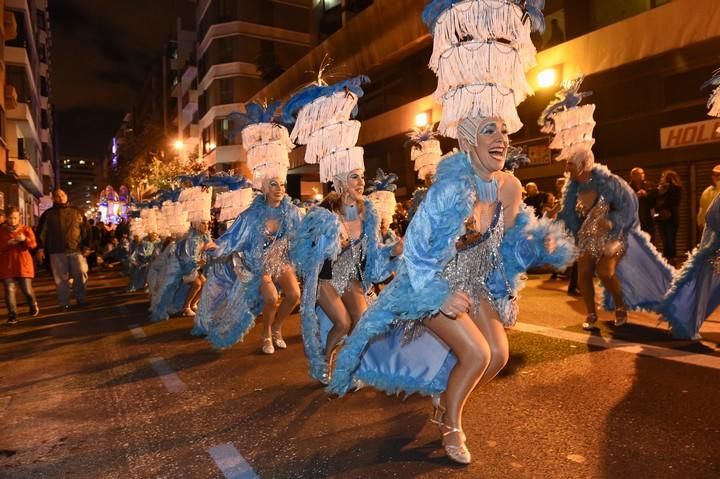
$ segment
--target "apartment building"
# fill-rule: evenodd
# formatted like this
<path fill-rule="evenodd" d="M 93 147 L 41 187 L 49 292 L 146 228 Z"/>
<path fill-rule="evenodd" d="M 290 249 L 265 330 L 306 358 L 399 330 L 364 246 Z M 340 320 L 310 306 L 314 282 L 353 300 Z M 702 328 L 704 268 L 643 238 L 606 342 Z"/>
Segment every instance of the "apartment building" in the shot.
<path fill-rule="evenodd" d="M 41 211 L 41 198 L 45 197 L 44 205 L 48 205 L 48 196 L 56 183 L 52 129 L 53 112 L 51 103 L 50 62 L 51 39 L 47 4 L 47 0 L 5 0 L 3 28 L 4 40 L 4 108 L 2 112 L 2 136 L 7 157 L 6 168 L 0 168 L 0 190 L 5 206 L 14 205 L 19 207 L 24 221 L 28 224 L 34 224 Z"/>
<path fill-rule="evenodd" d="M 244 154 L 239 138 L 231 139 L 227 136 L 232 127 L 226 116 L 235 111 L 244 111 L 244 103 L 308 54 L 321 35 L 318 29 L 325 1 L 311 0 L 200 0 L 197 6 L 196 21 L 197 43 L 197 59 L 198 125 L 200 137 L 200 155 L 206 166 L 219 170 L 233 168 L 243 172 Z M 259 101 L 272 100 L 273 96 L 259 97 Z"/>
<path fill-rule="evenodd" d="M 83 211 L 87 211 L 97 203 L 99 187 L 96 180 L 96 171 L 97 161 L 92 158 L 62 156 L 60 164 L 60 186 L 66 191 L 71 205 L 75 206 Z"/>

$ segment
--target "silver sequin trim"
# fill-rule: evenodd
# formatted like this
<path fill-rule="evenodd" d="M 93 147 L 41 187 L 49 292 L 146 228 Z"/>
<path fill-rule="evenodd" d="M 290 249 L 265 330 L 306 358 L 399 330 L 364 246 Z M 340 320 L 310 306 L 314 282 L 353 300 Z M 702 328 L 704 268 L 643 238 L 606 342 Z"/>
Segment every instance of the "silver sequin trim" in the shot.
<path fill-rule="evenodd" d="M 342 251 L 332 265 L 332 279 L 329 280 L 331 285 L 335 288 L 338 294 L 342 296 L 348 287 L 351 281 L 357 281 L 362 282 L 361 272 L 362 264 L 365 258 L 365 253 L 367 249 L 367 237 L 363 236 L 361 239 L 353 242 Z"/>
<path fill-rule="evenodd" d="M 289 256 L 289 240 L 287 236 L 274 241 L 267 247 L 263 250 L 264 258 L 264 270 L 274 281 L 278 279 L 290 263 Z"/>
<path fill-rule="evenodd" d="M 624 245 L 619 237 L 614 237 L 600 225 L 608 219 L 609 211 L 609 205 L 604 197 L 600 196 L 595 204 L 588 213 L 578 233 L 578 249 L 583 253 L 589 254 L 594 258 L 596 262 L 603 256 L 609 253 L 620 256 L 624 253 Z M 582 209 L 582 205 L 578 205 L 578 211 Z"/>

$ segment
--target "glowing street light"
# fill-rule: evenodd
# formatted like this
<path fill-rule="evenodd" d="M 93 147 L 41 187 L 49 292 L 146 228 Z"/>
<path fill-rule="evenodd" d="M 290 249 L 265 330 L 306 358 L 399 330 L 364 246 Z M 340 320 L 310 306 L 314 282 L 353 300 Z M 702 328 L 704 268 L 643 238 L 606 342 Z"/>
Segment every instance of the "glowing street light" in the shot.
<path fill-rule="evenodd" d="M 548 88 L 557 85 L 558 78 L 558 74 L 555 68 L 549 68 L 542 71 L 538 74 L 537 81 L 539 88 Z"/>
<path fill-rule="evenodd" d="M 175 149 L 179 151 L 180 150 L 184 149 L 184 142 L 180 139 L 176 139 L 178 140 L 175 140 L 173 145 Z"/>
<path fill-rule="evenodd" d="M 430 116 L 429 112 L 425 111 L 425 112 L 418 113 L 415 117 L 415 126 L 419 128 L 423 128 L 430 124 Z"/>

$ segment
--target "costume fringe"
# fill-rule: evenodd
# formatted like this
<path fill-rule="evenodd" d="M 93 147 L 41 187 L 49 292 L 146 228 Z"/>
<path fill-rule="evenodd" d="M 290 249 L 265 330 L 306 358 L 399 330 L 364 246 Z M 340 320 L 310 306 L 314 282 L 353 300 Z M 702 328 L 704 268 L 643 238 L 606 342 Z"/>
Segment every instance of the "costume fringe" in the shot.
<path fill-rule="evenodd" d="M 515 133 L 523 127 L 515 107 L 525 98 L 516 94 L 513 90 L 494 84 L 471 84 L 452 89 L 443 95 L 440 101 L 443 105 L 442 115 L 438 130 L 442 135 L 453 138 L 457 138 L 457 126 L 461 119 L 475 117 L 498 117 L 505 120 L 509 133 Z"/>
<path fill-rule="evenodd" d="M 330 96 L 319 97 L 310 103 L 302 107 L 298 114 L 296 122 L 290 137 L 293 142 L 304 145 L 308 143 L 310 136 L 317 130 L 331 124 L 347 120 L 353 115 L 358 101 L 358 96 L 352 92 L 348 91 L 339 91 Z"/>
<path fill-rule="evenodd" d="M 322 158 L 327 156 L 336 150 L 355 146 L 357 142 L 361 125 L 360 121 L 350 120 L 328 124 L 312 132 L 308 138 L 304 161 L 309 164 L 317 164 Z"/>
<path fill-rule="evenodd" d="M 321 158 L 320 163 L 320 181 L 324 183 L 332 181 L 335 176 L 339 174 L 349 172 L 356 169 L 360 169 L 364 170 L 364 148 L 355 146 L 350 148 L 338 149 Z"/>

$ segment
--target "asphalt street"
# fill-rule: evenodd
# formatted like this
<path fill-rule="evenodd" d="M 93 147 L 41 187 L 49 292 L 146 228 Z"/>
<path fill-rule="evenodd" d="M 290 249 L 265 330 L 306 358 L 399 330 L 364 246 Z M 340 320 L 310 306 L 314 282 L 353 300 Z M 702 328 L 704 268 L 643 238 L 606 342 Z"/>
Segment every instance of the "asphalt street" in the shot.
<path fill-rule="evenodd" d="M 288 322 L 285 335 L 290 348 L 270 356 L 262 355 L 259 328 L 255 328 L 243 343 L 224 351 L 214 351 L 205 340 L 190 336 L 191 318 L 175 318 L 162 323 L 148 323 L 146 295 L 124 292 L 126 279 L 111 271 L 90 276 L 89 306 L 59 313 L 50 279 L 46 275 L 35 281 L 42 313 L 37 319 L 22 315 L 19 325 L 0 325 L 0 478 L 415 478 L 720 478 L 720 319 L 716 314 L 702 331 L 706 339 L 699 343 L 670 340 L 666 326 L 650 314 L 631 314 L 631 323 L 617 330 L 605 322 L 593 335 L 582 331 L 579 299 L 565 295 L 563 282 L 549 280 L 547 275 L 531 277 L 521 299 L 520 324 L 510 334 L 511 362 L 496 380 L 473 393 L 466 407 L 464 426 L 475 461 L 468 467 L 454 466 L 443 456 L 438 429 L 427 421 L 432 408 L 427 397 L 390 397 L 367 388 L 340 399 L 332 397 L 308 377 L 296 315 Z"/>

